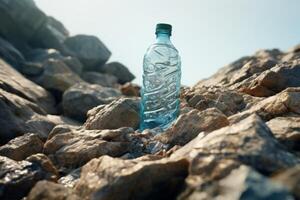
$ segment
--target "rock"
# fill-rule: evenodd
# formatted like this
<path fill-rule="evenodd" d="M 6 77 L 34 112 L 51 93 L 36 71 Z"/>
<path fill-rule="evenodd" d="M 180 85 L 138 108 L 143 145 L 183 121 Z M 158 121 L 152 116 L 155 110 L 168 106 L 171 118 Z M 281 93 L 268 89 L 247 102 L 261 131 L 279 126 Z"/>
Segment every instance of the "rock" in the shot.
<path fill-rule="evenodd" d="M 210 86 L 212 87 L 200 87 L 189 89 L 184 90 L 182 94 L 182 98 L 186 100 L 188 106 L 195 108 L 202 111 L 208 108 L 216 108 L 223 112 L 225 115 L 229 116 L 239 112 L 250 107 L 254 104 L 262 100 L 261 98 L 257 98 L 234 91 L 236 90 L 231 90 L 226 88 L 218 87 Z"/>
<path fill-rule="evenodd" d="M 116 100 L 111 103 L 100 109 L 97 107 L 93 109 L 88 112 L 88 118 L 84 126 L 88 129 L 114 129 L 122 127 L 131 127 L 137 129 L 139 125 L 139 99 L 135 98 L 121 98 Z"/>
<path fill-rule="evenodd" d="M 22 136 L 20 136 L 11 140 L 6 144 L 0 147 L 0 154 L 1 156 L 5 156 L 14 160 L 19 161 L 23 160 L 29 156 L 33 154 L 42 152 L 43 150 L 43 143 L 39 138 L 37 135 L 30 133 Z"/>
<path fill-rule="evenodd" d="M 75 57 L 67 56 L 69 57 L 64 57 L 62 60 L 72 71 L 79 75 L 81 75 L 83 68 L 83 66 L 79 60 Z"/>
<path fill-rule="evenodd" d="M 121 200 L 130 199 L 174 199 L 183 186 L 184 179 L 187 175 L 188 162 L 184 159 L 178 159 L 172 160 L 168 159 L 154 160 L 125 160 L 117 158 L 112 158 L 108 156 L 103 156 L 97 159 L 93 159 L 82 168 L 81 176 L 75 187 L 77 194 L 87 199 L 101 199 L 105 200 L 112 199 L 117 199 Z"/>
<path fill-rule="evenodd" d="M 76 56 L 82 63 L 84 67 L 84 70 L 95 70 L 97 66 L 101 66 L 102 65 L 108 60 L 111 55 L 111 53 L 107 48 L 98 38 L 94 36 L 84 35 L 75 35 L 77 36 L 70 37 L 65 40 L 64 43 L 69 49 L 73 51 Z"/>
<path fill-rule="evenodd" d="M 36 63 L 40 63 L 42 64 L 50 59 L 59 60 L 63 59 L 64 57 L 58 50 L 54 49 L 47 49 L 35 48 L 37 49 L 33 49 L 27 52 L 26 52 L 25 56 L 28 61 Z"/>
<path fill-rule="evenodd" d="M 218 110 L 214 108 L 210 108 L 201 112 L 195 109 L 194 109 L 189 112 L 185 114 L 180 115 L 172 127 L 167 130 L 163 133 L 156 136 L 155 139 L 156 139 L 172 146 L 177 145 L 184 145 L 196 137 L 201 131 L 210 132 L 223 127 L 229 125 L 229 120 L 228 122 L 227 117 Z"/>
<path fill-rule="evenodd" d="M 27 100 L 37 104 L 44 110 L 49 113 L 55 113 L 56 111 L 55 106 L 54 108 L 55 103 L 54 98 L 46 90 L 30 81 L 25 78 L 19 73 L 14 69 L 2 60 L 0 58 L 0 88 L 5 91 L 19 96 Z"/>
<path fill-rule="evenodd" d="M 11 44 L 0 37 L 0 57 L 16 69 L 19 70 L 21 70 L 23 67 L 24 62 L 25 64 L 25 59 L 23 55 L 12 45 Z"/>
<path fill-rule="evenodd" d="M 59 60 L 49 59 L 43 66 L 44 70 L 43 74 L 41 76 L 38 81 L 44 88 L 60 92 L 63 92 L 69 88 L 77 83 L 83 82 L 83 80 L 75 73 L 63 62 Z"/>
<path fill-rule="evenodd" d="M 114 76 L 107 74 L 97 73 L 99 72 L 95 72 L 89 71 L 91 72 L 85 72 L 82 74 L 82 78 L 86 81 L 92 84 L 96 84 L 100 85 L 104 87 L 111 87 L 113 88 L 117 86 L 117 78 Z"/>
<path fill-rule="evenodd" d="M 0 198 L 4 200 L 19 199 L 27 195 L 30 190 L 35 184 L 37 182 L 44 179 L 47 180 L 52 180 L 54 175 L 44 170 L 40 165 L 26 161 L 15 161 L 8 158 L 0 156 L 0 167 L 1 171 L 0 186 Z"/>
<path fill-rule="evenodd" d="M 26 158 L 26 161 L 28 161 L 32 163 L 34 163 L 42 167 L 42 169 L 51 174 L 53 174 L 52 179 L 52 180 L 57 181 L 57 177 L 59 177 L 59 173 L 58 171 L 49 158 L 45 155 L 41 153 L 39 153 L 30 156 Z"/>
<path fill-rule="evenodd" d="M 260 116 L 263 120 L 267 121 L 273 118 L 283 116 L 290 114 L 300 114 L 300 106 L 299 102 L 300 98 L 300 88 L 288 88 L 274 96 L 270 97 L 267 98 L 259 102 L 253 106 L 251 108 L 240 113 L 238 113 L 229 117 L 229 120 L 232 124 L 245 118 L 254 113 L 255 113 Z"/>
<path fill-rule="evenodd" d="M 32 46 L 39 48 L 54 48 L 66 53 L 69 53 L 66 47 L 62 43 L 68 35 L 66 33 L 66 29 L 61 27 L 63 25 L 53 18 L 45 15 L 42 11 L 38 9 L 34 2 L 31 0 L 20 1 L 16 0 L 9 1 L 2 1 L 0 5 L 0 10 L 1 14 L 0 17 L 1 21 L 0 22 L 2 25 L 0 29 L 0 34 L 7 39 L 15 46 L 25 52 Z"/>
<path fill-rule="evenodd" d="M 22 135 L 26 133 L 34 133 L 38 135 L 47 135 L 50 131 L 55 125 L 55 124 L 48 119 L 44 110 L 41 109 L 37 104 L 29 102 L 29 101 L 18 96 L 14 94 L 9 93 L 1 89 L 0 90 L 0 128 L 1 126 L 0 133 L 0 143 L 6 143 L 11 139 L 17 136 Z"/>
<path fill-rule="evenodd" d="M 91 109 L 99 105 L 111 103 L 110 102 L 121 96 L 120 91 L 116 89 L 103 87 L 99 85 L 92 85 L 84 83 L 80 83 L 74 85 L 64 92 L 63 97 L 63 109 L 65 115 L 80 121 L 85 121 L 87 112 Z"/>
<path fill-rule="evenodd" d="M 124 84 L 127 82 L 128 82 L 132 81 L 135 77 L 128 69 L 127 67 L 122 64 L 118 62 L 112 62 L 105 65 L 98 69 L 99 72 L 109 74 L 114 76 L 117 77 L 118 81 L 120 84 Z"/>
<path fill-rule="evenodd" d="M 280 141 L 291 150 L 300 150 L 300 144 L 299 146 L 300 138 L 300 116 L 296 116 L 292 117 L 279 117 L 272 119 L 266 123 L 276 138 Z"/>
<path fill-rule="evenodd" d="M 272 181 L 258 173 L 254 170 L 244 165 L 243 165 L 235 169 L 231 170 L 228 176 L 214 183 L 208 187 L 206 186 L 205 190 L 201 190 L 197 189 L 188 195 L 183 198 L 178 199 L 200 199 L 217 199 L 228 200 L 251 199 L 255 199 L 259 200 L 268 199 L 281 200 L 283 199 L 290 200 L 294 199 L 290 193 L 288 192 L 287 188 L 280 184 L 272 182 Z"/>
<path fill-rule="evenodd" d="M 43 70 L 43 65 L 41 63 L 27 62 L 25 63 L 24 63 L 23 67 L 20 72 L 25 75 L 30 77 L 33 76 L 37 76 L 41 75 L 44 69 Z"/>
<path fill-rule="evenodd" d="M 115 130 L 96 130 L 74 129 L 70 128 L 69 130 L 65 129 L 56 129 L 57 132 L 52 131 L 47 141 L 44 146 L 44 151 L 54 163 L 56 165 L 60 167 L 70 168 L 79 167 L 87 162 L 92 159 L 103 155 L 120 156 L 129 151 L 130 145 L 129 134 L 134 133 L 133 129 L 129 128 L 123 128 Z"/>
<path fill-rule="evenodd" d="M 194 87 L 211 86 L 229 86 L 235 83 L 240 82 L 254 75 L 254 76 L 272 67 L 280 60 L 283 55 L 283 53 L 277 49 L 270 50 L 261 50 L 257 52 L 252 56 L 243 57 L 236 61 L 224 67 L 219 70 L 212 76 L 206 79 L 199 81 Z"/>
<path fill-rule="evenodd" d="M 43 65 L 45 63 L 50 59 L 62 61 L 74 72 L 79 75 L 81 74 L 82 70 L 83 67 L 81 63 L 76 57 L 68 56 L 64 56 L 58 51 L 54 49 L 33 49 L 25 54 L 26 57 L 30 62 L 39 64 Z"/>
<path fill-rule="evenodd" d="M 296 165 L 298 166 L 293 167 L 282 172 L 272 177 L 273 180 L 287 187 L 289 191 L 293 193 L 297 200 L 298 199 L 300 198 L 300 165 Z"/>
<path fill-rule="evenodd" d="M 289 87 L 300 87 L 300 77 L 299 79 L 300 71 L 300 59 L 289 63 L 285 63 L 279 64 L 269 70 L 266 71 L 247 83 L 245 83 L 241 86 L 240 86 L 239 90 L 248 94 L 261 97 L 274 95 L 275 94 Z"/>
<path fill-rule="evenodd" d="M 171 155 L 171 157 L 190 157 L 192 165 L 191 169 L 197 171 L 199 165 L 201 166 L 203 159 L 211 157 L 218 160 L 223 159 L 232 159 L 254 168 L 264 174 L 268 174 L 294 166 L 300 162 L 299 158 L 285 150 L 285 149 L 273 136 L 271 132 L 261 119 L 256 115 L 252 115 L 247 118 L 237 123 L 206 134 L 201 134 L 189 143 Z"/>
<path fill-rule="evenodd" d="M 0 34 L 7 39 L 15 46 L 19 49 L 25 50 L 28 49 L 28 43 L 32 38 L 35 32 L 37 32 L 41 26 L 42 26 L 46 19 L 46 15 L 36 7 L 35 3 L 31 0 L 20 1 L 16 0 L 12 0 L 10 1 L 1 1 L 0 8 L 0 17 L 1 21 L 0 22 L 1 26 L 0 30 Z M 22 13 L 22 15 L 19 14 Z"/>
<path fill-rule="evenodd" d="M 123 95 L 128 96 L 134 96 L 139 97 L 140 95 L 140 89 L 141 89 L 139 85 L 131 83 L 127 82 L 129 83 L 127 83 L 123 85 L 121 85 L 120 89 Z"/>
<path fill-rule="evenodd" d="M 27 197 L 27 200 L 79 200 L 80 198 L 76 195 L 69 189 L 59 184 L 48 181 L 39 181 L 32 189 Z"/>
<path fill-rule="evenodd" d="M 81 168 L 78 168 L 72 171 L 68 174 L 65 176 L 61 177 L 58 181 L 58 183 L 59 183 L 66 187 L 70 188 L 74 188 L 75 185 L 79 179 L 80 178 Z"/>

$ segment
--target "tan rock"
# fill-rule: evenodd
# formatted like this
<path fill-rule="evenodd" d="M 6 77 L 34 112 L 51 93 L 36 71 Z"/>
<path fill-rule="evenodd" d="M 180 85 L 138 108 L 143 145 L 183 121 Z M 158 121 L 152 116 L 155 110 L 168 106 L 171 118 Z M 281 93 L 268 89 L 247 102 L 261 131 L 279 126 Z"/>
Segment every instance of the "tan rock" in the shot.
<path fill-rule="evenodd" d="M 54 163 L 56 165 L 60 167 L 71 168 L 79 167 L 87 162 L 92 159 L 103 155 L 120 156 L 130 150 L 129 134 L 135 131 L 131 128 L 122 128 L 114 130 L 95 130 L 75 129 L 69 128 L 71 129 L 56 129 L 57 132 L 52 133 L 47 141 L 44 146 L 44 151 Z"/>
<path fill-rule="evenodd" d="M 32 189 L 27 197 L 27 200 L 79 200 L 80 198 L 74 194 L 72 193 L 71 189 L 65 187 L 59 184 L 47 181 L 39 181 Z"/>
<path fill-rule="evenodd" d="M 271 120 L 266 123 L 276 138 L 283 143 L 283 144 L 291 149 L 299 150 L 300 148 L 300 144 L 299 146 L 300 140 L 300 116 L 293 116 L 289 117 L 278 117 Z"/>
<path fill-rule="evenodd" d="M 167 158 L 158 160 L 124 160 L 117 158 L 112 158 L 108 156 L 102 156 L 101 158 L 93 159 L 82 168 L 81 176 L 75 187 L 77 194 L 84 199 L 104 199 L 102 200 L 115 199 L 121 200 L 130 199 L 173 199 L 183 186 L 184 179 L 187 175 L 188 163 L 186 159 L 177 159 L 171 160 Z"/>
<path fill-rule="evenodd" d="M 210 108 L 203 111 L 199 111 L 195 109 L 192 110 L 187 113 L 180 115 L 172 127 L 167 130 L 163 133 L 156 136 L 155 139 L 172 146 L 177 145 L 183 145 L 187 143 L 194 138 L 202 131 L 206 132 L 210 132 L 223 127 L 229 125 L 229 121 L 228 121 L 226 116 L 219 111 L 218 109 L 214 108 Z"/>
<path fill-rule="evenodd" d="M 93 110 L 88 112 L 88 118 L 84 126 L 88 129 L 99 129 L 97 130 L 106 129 L 114 129 L 122 127 L 131 127 L 137 129 L 139 125 L 139 98 L 121 98 L 118 100 L 116 100 L 109 104 L 104 107 L 101 106 L 101 109 L 97 108 L 93 109 Z"/>
<path fill-rule="evenodd" d="M 33 154 L 37 153 L 41 153 L 43 150 L 43 143 L 36 134 L 29 133 L 22 136 L 17 137 L 12 140 L 11 140 L 6 144 L 0 147 L 0 155 L 8 157 L 14 160 L 19 161 L 23 160 L 27 157 Z"/>

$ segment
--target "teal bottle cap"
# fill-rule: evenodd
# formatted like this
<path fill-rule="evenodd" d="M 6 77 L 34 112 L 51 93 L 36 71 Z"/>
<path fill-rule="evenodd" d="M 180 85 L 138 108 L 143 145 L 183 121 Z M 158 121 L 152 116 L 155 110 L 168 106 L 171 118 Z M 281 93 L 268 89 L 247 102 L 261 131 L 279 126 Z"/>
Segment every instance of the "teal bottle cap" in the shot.
<path fill-rule="evenodd" d="M 168 34 L 171 35 L 172 30 L 172 26 L 170 24 L 162 23 L 158 23 L 156 26 L 156 30 L 155 34 L 162 33 Z"/>

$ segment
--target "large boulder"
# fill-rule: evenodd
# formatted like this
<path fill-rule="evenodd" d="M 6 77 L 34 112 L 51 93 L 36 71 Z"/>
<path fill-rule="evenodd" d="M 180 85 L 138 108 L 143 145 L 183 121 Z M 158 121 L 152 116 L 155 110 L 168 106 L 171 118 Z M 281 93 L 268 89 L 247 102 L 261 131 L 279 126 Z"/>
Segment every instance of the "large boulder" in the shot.
<path fill-rule="evenodd" d="M 40 180 L 46 179 L 47 180 L 55 180 L 56 175 L 44 168 L 40 164 L 27 161 L 15 161 L 8 158 L 0 156 L 0 167 L 1 171 L 0 184 L 0 198 L 4 200 L 20 199 L 27 195 L 31 188 Z"/>
<path fill-rule="evenodd" d="M 107 156 L 103 156 L 92 160 L 82 168 L 81 176 L 75 187 L 75 191 L 80 197 L 88 199 L 101 199 L 105 200 L 114 199 L 124 200 L 135 199 L 143 199 L 147 200 L 154 199 L 175 199 L 176 196 L 182 188 L 184 183 L 184 179 L 187 175 L 188 169 L 188 163 L 186 159 L 163 159 L 159 160 L 150 158 L 146 159 L 124 160 L 125 159 L 114 158 Z"/>
<path fill-rule="evenodd" d="M 107 104 L 111 102 L 117 98 L 121 96 L 121 94 L 119 90 L 111 88 L 103 87 L 99 85 L 92 85 L 84 83 L 80 83 L 71 87 L 63 93 L 63 110 L 65 115 L 80 121 L 84 121 L 87 117 L 87 112 L 91 109 L 97 106 Z"/>
<path fill-rule="evenodd" d="M 132 81 L 135 77 L 128 69 L 127 67 L 122 64 L 118 62 L 112 62 L 103 66 L 98 69 L 96 69 L 102 73 L 104 73 L 109 74 L 114 76 L 117 77 L 118 81 L 120 84 L 124 84 L 127 82 L 128 82 Z"/>
<path fill-rule="evenodd" d="M 62 24 L 59 23 L 51 17 L 46 16 L 41 10 L 39 10 L 33 0 L 26 0 L 22 1 L 14 0 L 8 1 L 0 1 L 0 21 L 1 25 L 0 30 L 0 34 L 13 44 L 13 45 L 24 52 L 26 52 L 31 46 L 43 48 L 55 48 L 60 50 L 60 51 L 68 53 L 67 48 L 63 45 L 63 41 L 68 35 L 64 28 L 62 28 Z"/>
<path fill-rule="evenodd" d="M 66 128 L 62 129 L 58 127 L 52 130 L 47 141 L 44 146 L 44 151 L 55 164 L 60 167 L 64 167 L 70 169 L 81 166 L 93 158 L 95 158 L 104 155 L 116 156 L 120 156 L 124 154 L 130 150 L 130 135 L 135 131 L 131 128 L 123 128 L 115 130 L 87 130 L 80 128 Z"/>
<path fill-rule="evenodd" d="M 97 130 L 106 129 L 114 129 L 122 127 L 131 127 L 137 129 L 139 125 L 140 117 L 139 113 L 140 107 L 139 102 L 140 102 L 138 98 L 121 98 L 114 101 L 104 106 L 100 106 L 96 107 L 88 112 L 88 119 L 86 120 L 85 127 L 88 129 L 99 129 Z"/>
<path fill-rule="evenodd" d="M 64 42 L 64 44 L 72 51 L 73 51 L 77 58 L 81 61 L 84 66 L 84 70 L 94 70 L 98 67 L 106 63 L 106 62 L 109 58 L 111 55 L 111 53 L 107 48 L 97 37 L 88 35 L 77 35 L 67 38 Z"/>
<path fill-rule="evenodd" d="M 40 108 L 49 113 L 55 113 L 56 111 L 55 106 L 54 108 L 55 103 L 54 99 L 51 94 L 41 87 L 30 81 L 24 77 L 18 72 L 2 60 L 0 58 L 0 88 L 5 91 L 19 96 L 23 98 L 40 106 Z"/>

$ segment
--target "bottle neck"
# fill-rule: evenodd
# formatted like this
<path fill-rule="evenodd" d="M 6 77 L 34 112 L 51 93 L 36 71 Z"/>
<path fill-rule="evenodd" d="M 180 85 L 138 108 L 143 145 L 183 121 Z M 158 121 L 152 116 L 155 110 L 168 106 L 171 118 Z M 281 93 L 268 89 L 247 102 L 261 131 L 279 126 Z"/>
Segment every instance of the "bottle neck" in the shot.
<path fill-rule="evenodd" d="M 157 33 L 156 36 L 156 43 L 171 44 L 172 44 L 170 39 L 170 35 L 165 33 Z"/>

